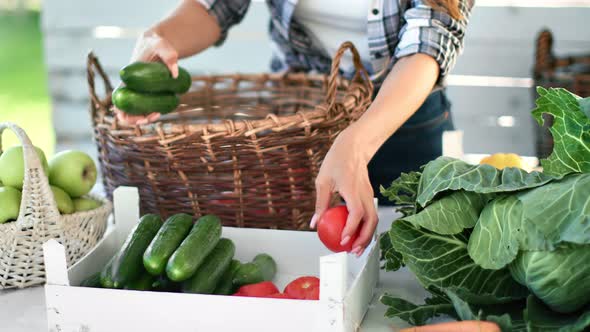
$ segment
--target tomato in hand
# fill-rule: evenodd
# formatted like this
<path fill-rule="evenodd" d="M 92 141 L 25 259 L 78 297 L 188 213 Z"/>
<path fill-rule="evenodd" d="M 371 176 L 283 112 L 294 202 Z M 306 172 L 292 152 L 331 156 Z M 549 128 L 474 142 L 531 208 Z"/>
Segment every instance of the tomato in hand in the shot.
<path fill-rule="evenodd" d="M 325 211 L 322 216 L 317 225 L 317 232 L 320 239 L 325 246 L 330 250 L 334 252 L 350 252 L 352 249 L 352 244 L 356 241 L 357 235 L 352 236 L 350 240 L 345 245 L 341 245 L 342 235 L 349 213 L 345 205 L 331 208 Z"/>
<path fill-rule="evenodd" d="M 237 292 L 233 296 L 258 297 L 266 297 L 273 294 L 280 293 L 277 287 L 273 283 L 269 281 L 257 283 L 255 284 L 245 285 L 239 288 Z"/>
<path fill-rule="evenodd" d="M 285 287 L 284 293 L 292 298 L 296 299 L 309 300 L 319 300 L 320 284 L 319 278 L 311 276 L 303 276 L 305 277 L 300 277 L 294 280 Z"/>

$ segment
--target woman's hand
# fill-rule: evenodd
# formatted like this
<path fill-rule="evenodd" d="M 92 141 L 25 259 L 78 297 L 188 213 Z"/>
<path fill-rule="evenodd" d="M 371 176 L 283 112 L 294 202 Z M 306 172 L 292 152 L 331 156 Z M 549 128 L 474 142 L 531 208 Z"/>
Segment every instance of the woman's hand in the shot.
<path fill-rule="evenodd" d="M 342 236 L 342 246 L 355 234 L 359 234 L 354 243 L 352 252 L 361 255 L 373 236 L 378 220 L 373 198 L 374 194 L 369 179 L 367 165 L 379 148 L 420 106 L 432 90 L 439 73 L 438 65 L 434 58 L 423 54 L 416 54 L 399 59 L 385 80 L 372 104 L 359 120 L 351 125 L 338 136 L 324 160 L 316 181 L 316 210 L 310 225 L 313 228 L 324 212 L 328 209 L 332 192 L 337 192 L 345 199 L 349 214 Z"/>
<path fill-rule="evenodd" d="M 137 42 L 130 62 L 141 61 L 149 62 L 154 61 L 162 61 L 169 69 L 175 79 L 178 75 L 178 59 L 194 55 L 213 45 L 221 37 L 221 29 L 216 20 L 203 5 L 193 0 L 182 0 L 176 9 L 141 36 Z M 132 116 L 116 110 L 117 116 L 120 121 L 130 124 L 144 124 L 155 121 L 159 118 L 160 113 L 153 113 L 146 116 Z"/>
<path fill-rule="evenodd" d="M 338 192 L 346 202 L 349 215 L 342 233 L 341 245 L 346 245 L 354 234 L 359 234 L 352 246 L 352 253 L 361 255 L 373 237 L 378 221 L 377 212 L 374 205 L 374 194 L 369 179 L 367 166 L 370 159 L 359 137 L 362 132 L 357 132 L 356 127 L 352 125 L 338 136 L 330 149 L 323 162 L 316 180 L 316 210 L 310 226 L 314 228 L 321 215 L 328 209 L 331 198 L 333 192 Z"/>
<path fill-rule="evenodd" d="M 147 62 L 160 61 L 166 65 L 175 79 L 178 75 L 178 53 L 170 43 L 154 32 L 146 32 L 137 42 L 130 62 L 143 61 L 141 62 Z M 160 113 L 151 113 L 147 115 L 130 115 L 116 108 L 115 110 L 118 120 L 126 124 L 145 124 L 156 121 L 160 117 Z"/>

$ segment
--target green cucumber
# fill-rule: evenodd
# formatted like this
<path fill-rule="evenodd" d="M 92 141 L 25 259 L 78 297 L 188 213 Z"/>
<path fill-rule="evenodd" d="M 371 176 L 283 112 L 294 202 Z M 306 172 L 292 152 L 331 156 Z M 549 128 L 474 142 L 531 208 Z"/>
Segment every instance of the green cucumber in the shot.
<path fill-rule="evenodd" d="M 250 284 L 253 284 L 265 281 L 272 281 L 276 273 L 276 264 L 273 258 L 266 254 L 260 254 L 255 257 L 253 261 L 240 266 L 236 272 L 233 279 L 233 284 L 237 287 Z"/>
<path fill-rule="evenodd" d="M 150 274 L 146 272 L 144 272 L 138 279 L 130 281 L 125 285 L 125 289 L 131 290 L 148 291 L 152 289 L 152 285 L 155 281 L 155 277 Z"/>
<path fill-rule="evenodd" d="M 230 295 L 235 293 L 236 289 L 233 283 L 233 279 L 234 275 L 241 265 L 241 262 L 235 259 L 231 261 L 229 266 L 222 275 L 214 292 L 214 294 L 221 295 Z"/>
<path fill-rule="evenodd" d="M 179 97 L 172 93 L 143 93 L 132 90 L 126 87 L 119 87 L 112 93 L 112 102 L 119 110 L 132 115 L 146 115 L 152 113 L 156 113 L 167 114 L 174 110 L 179 104 Z"/>
<path fill-rule="evenodd" d="M 87 278 L 80 283 L 80 286 L 83 287 L 97 288 L 101 288 L 101 272 L 97 272 Z"/>
<path fill-rule="evenodd" d="M 115 288 L 120 288 L 124 286 L 128 283 L 139 278 L 144 271 L 143 262 L 143 255 L 145 251 L 162 225 L 162 221 L 160 217 L 154 214 L 147 214 L 141 218 L 139 222 L 130 233 L 122 247 L 119 251 L 113 265 L 113 279 Z"/>
<path fill-rule="evenodd" d="M 259 267 L 263 277 L 264 281 L 269 281 L 273 280 L 276 274 L 277 268 L 276 263 L 272 257 L 267 254 L 263 253 L 258 255 L 253 259 L 253 263 Z"/>
<path fill-rule="evenodd" d="M 187 235 L 193 225 L 193 217 L 187 214 L 176 214 L 167 219 L 160 229 L 143 255 L 143 263 L 146 271 L 155 276 L 162 275 L 165 271 L 166 265 L 169 259 Z"/>
<path fill-rule="evenodd" d="M 115 288 L 114 283 L 112 276 L 112 268 L 115 258 L 116 260 L 116 256 L 112 257 L 102 270 L 100 276 L 100 283 L 103 288 Z"/>
<path fill-rule="evenodd" d="M 188 235 L 183 241 L 168 261 L 166 268 L 166 273 L 169 279 L 176 282 L 184 281 L 191 278 L 206 258 L 216 246 L 221 236 L 222 228 L 220 220 L 217 216 L 211 215 L 205 215 L 198 219 Z"/>
<path fill-rule="evenodd" d="M 173 77 L 167 66 L 160 62 L 136 62 L 123 67 L 119 73 L 121 78 L 125 85 L 131 89 L 141 92 L 148 92 L 153 93 L 168 92 L 182 94 L 188 91 L 192 83 L 191 75 L 183 68 L 179 66 L 177 79 Z"/>
<path fill-rule="evenodd" d="M 213 293 L 223 274 L 230 264 L 235 253 L 235 245 L 230 239 L 222 238 L 218 242 L 213 251 L 207 257 L 203 263 L 192 277 L 184 282 L 183 281 L 182 288 L 183 292 L 188 293 L 209 294 Z"/>
<path fill-rule="evenodd" d="M 161 275 L 163 276 L 159 276 L 153 283 L 152 286 L 152 290 L 160 292 L 179 292 L 181 289 L 181 284 L 172 281 L 164 275 Z"/>

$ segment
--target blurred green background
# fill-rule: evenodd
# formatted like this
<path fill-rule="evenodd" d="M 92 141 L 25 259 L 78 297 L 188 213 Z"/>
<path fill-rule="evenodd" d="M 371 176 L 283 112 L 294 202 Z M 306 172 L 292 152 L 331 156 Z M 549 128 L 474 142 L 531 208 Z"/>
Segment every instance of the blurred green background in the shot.
<path fill-rule="evenodd" d="M 25 130 L 34 144 L 44 150 L 48 157 L 54 153 L 55 138 L 51 121 L 50 102 L 47 84 L 47 73 L 43 59 L 43 47 L 40 23 L 39 4 L 34 1 L 0 1 L 0 122 L 9 121 L 15 122 Z M 3 149 L 19 143 L 14 135 L 5 131 L 2 137 L 2 145 Z"/>

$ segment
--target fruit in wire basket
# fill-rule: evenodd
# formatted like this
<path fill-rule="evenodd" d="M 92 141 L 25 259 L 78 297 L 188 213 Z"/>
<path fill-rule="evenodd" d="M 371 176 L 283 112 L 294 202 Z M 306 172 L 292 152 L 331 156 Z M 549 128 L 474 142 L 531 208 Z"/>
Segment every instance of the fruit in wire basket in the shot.
<path fill-rule="evenodd" d="M 96 209 L 102 205 L 99 201 L 90 198 L 84 197 L 80 197 L 82 198 L 77 198 L 73 199 L 74 206 L 75 212 L 79 212 L 88 211 Z"/>
<path fill-rule="evenodd" d="M 75 210 L 74 203 L 70 197 L 65 191 L 60 188 L 55 186 L 50 186 L 58 209 L 61 214 L 72 214 Z"/>
<path fill-rule="evenodd" d="M 0 181 L 6 186 L 12 187 L 17 189 L 22 190 L 24 179 L 25 170 L 23 150 L 22 146 L 14 146 L 3 152 L 0 156 Z M 44 153 L 39 147 L 35 147 L 43 168 L 46 174 L 48 170 L 48 164 Z"/>
<path fill-rule="evenodd" d="M 0 224 L 17 219 L 19 214 L 21 198 L 21 192 L 15 188 L 9 187 L 0 187 Z"/>
<path fill-rule="evenodd" d="M 96 166 L 91 157 L 82 151 L 72 150 L 67 150 L 57 154 L 49 161 L 49 178 L 50 184 L 58 187 L 64 190 L 70 197 L 75 198 L 80 197 L 90 192 L 96 182 L 97 176 L 97 171 Z"/>

